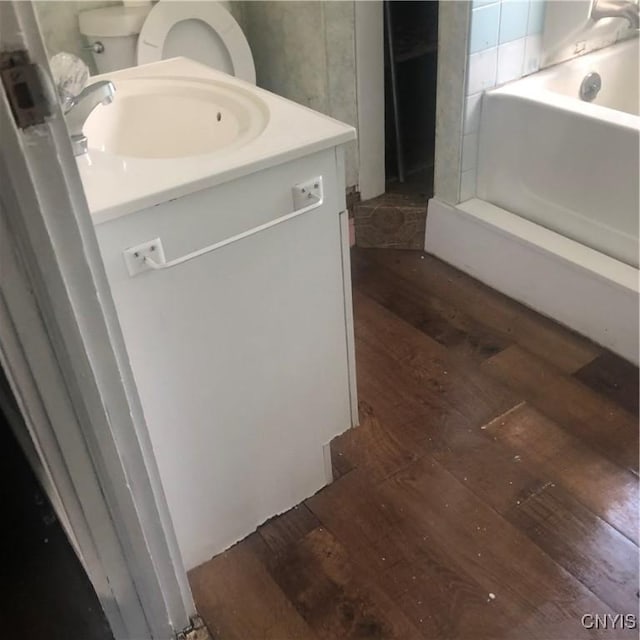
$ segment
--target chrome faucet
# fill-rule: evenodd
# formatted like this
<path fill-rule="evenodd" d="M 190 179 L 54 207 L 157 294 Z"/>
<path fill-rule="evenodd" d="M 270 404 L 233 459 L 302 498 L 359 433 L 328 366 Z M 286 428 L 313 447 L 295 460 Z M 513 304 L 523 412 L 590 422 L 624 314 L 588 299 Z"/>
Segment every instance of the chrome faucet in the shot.
<path fill-rule="evenodd" d="M 636 30 L 640 28 L 640 6 L 637 0 L 594 0 L 591 12 L 591 18 L 596 21 L 601 19 L 610 17 L 617 18 L 625 18 L 629 23 L 630 27 Z"/>
<path fill-rule="evenodd" d="M 88 142 L 83 132 L 84 125 L 90 114 L 99 104 L 108 105 L 114 100 L 115 87 L 111 81 L 99 81 L 86 87 L 76 96 L 68 99 L 64 107 L 64 111 L 75 156 L 83 155 L 87 152 Z"/>

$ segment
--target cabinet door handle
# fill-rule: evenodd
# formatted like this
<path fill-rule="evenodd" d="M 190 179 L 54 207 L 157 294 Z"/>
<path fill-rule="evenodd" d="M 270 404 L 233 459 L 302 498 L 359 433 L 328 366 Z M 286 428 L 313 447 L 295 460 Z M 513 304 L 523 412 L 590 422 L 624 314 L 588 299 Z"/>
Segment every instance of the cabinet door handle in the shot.
<path fill-rule="evenodd" d="M 315 210 L 322 206 L 324 202 L 323 184 L 322 177 L 320 176 L 294 186 L 292 190 L 294 210 L 291 212 L 205 247 L 169 261 L 164 260 L 162 246 L 154 246 L 154 243 L 161 244 L 160 240 L 148 242 L 126 249 L 123 253 L 130 275 L 133 276 L 149 269 L 156 270 L 162 270 L 174 267 L 276 226 L 282 223 Z M 151 257 L 150 253 L 160 258 L 159 261 Z"/>

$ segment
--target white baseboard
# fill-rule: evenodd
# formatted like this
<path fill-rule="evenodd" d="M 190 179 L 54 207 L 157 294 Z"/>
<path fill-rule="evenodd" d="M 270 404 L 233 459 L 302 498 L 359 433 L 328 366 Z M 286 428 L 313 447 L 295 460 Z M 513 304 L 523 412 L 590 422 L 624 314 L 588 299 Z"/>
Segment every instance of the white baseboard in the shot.
<path fill-rule="evenodd" d="M 425 250 L 495 289 L 589 338 L 633 363 L 638 364 L 639 302 L 638 270 L 556 233 L 482 200 L 473 199 L 453 207 L 434 198 L 429 202 L 426 229 Z"/>

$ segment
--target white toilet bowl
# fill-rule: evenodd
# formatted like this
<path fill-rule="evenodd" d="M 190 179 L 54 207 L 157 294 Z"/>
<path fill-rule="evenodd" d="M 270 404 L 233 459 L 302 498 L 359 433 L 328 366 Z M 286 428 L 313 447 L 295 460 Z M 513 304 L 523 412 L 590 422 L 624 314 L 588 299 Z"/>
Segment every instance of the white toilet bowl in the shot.
<path fill-rule="evenodd" d="M 228 10 L 228 3 L 218 2 L 198 2 L 162 0 L 153 6 L 148 2 L 126 2 L 121 5 L 79 12 L 79 31 L 88 39 L 92 49 L 92 54 L 99 73 L 103 73 L 178 56 L 184 56 L 249 82 L 255 84 L 255 69 L 252 55 L 246 39 L 240 27 Z"/>

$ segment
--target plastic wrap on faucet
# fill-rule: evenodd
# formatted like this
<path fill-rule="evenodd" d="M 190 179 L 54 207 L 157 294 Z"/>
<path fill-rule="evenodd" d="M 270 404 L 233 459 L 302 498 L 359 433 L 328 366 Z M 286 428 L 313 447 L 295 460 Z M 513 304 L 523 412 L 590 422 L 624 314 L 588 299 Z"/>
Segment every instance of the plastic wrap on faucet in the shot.
<path fill-rule="evenodd" d="M 86 64 L 78 57 L 64 51 L 54 55 L 50 60 L 50 66 L 54 81 L 58 94 L 64 110 L 69 106 L 73 98 L 79 94 L 85 86 L 89 77 L 89 70 Z"/>

